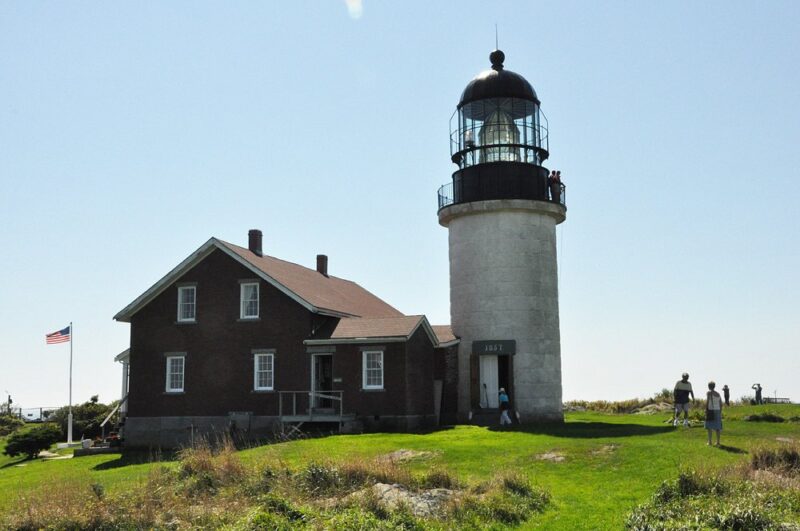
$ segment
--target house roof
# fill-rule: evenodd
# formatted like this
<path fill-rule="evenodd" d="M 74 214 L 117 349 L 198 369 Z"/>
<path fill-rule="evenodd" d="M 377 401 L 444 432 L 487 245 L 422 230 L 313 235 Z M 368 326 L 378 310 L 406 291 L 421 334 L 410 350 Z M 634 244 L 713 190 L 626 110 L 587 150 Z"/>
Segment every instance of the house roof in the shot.
<path fill-rule="evenodd" d="M 459 343 L 460 339 L 456 337 L 453 333 L 450 325 L 433 325 L 431 327 L 437 338 L 439 348 L 453 345 Z"/>
<path fill-rule="evenodd" d="M 115 315 L 114 320 L 129 322 L 133 315 L 170 286 L 184 274 L 216 250 L 220 250 L 312 312 L 341 317 L 403 317 L 402 313 L 387 303 L 354 282 L 332 276 L 326 276 L 313 269 L 272 257 L 256 255 L 248 249 L 231 244 L 215 238 L 211 238 L 193 253 L 136 299 Z"/>
<path fill-rule="evenodd" d="M 116 355 L 113 361 L 118 362 L 123 362 L 128 360 L 130 356 L 130 350 L 129 348 Z"/>
<path fill-rule="evenodd" d="M 249 249 L 225 242 L 220 242 L 226 247 L 318 309 L 331 311 L 361 317 L 401 317 L 402 313 L 356 283 L 351 281 L 332 276 L 326 276 L 313 269 L 265 255 L 260 257 L 252 253 Z"/>
<path fill-rule="evenodd" d="M 308 345 L 316 345 L 342 343 L 379 342 L 398 342 L 407 341 L 421 326 L 434 345 L 438 345 L 437 337 L 424 315 L 375 318 L 341 318 L 329 338 L 310 339 L 303 342 Z"/>

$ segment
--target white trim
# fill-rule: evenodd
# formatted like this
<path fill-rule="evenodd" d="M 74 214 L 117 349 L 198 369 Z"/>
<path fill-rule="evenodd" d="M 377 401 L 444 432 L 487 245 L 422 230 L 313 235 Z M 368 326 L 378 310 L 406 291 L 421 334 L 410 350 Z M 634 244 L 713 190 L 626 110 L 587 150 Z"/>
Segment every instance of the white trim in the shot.
<path fill-rule="evenodd" d="M 456 339 L 441 343 L 437 344 L 437 348 L 446 348 L 452 346 L 458 345 L 461 341 L 460 338 L 456 338 Z"/>
<path fill-rule="evenodd" d="M 384 350 L 364 350 L 362 353 L 362 389 L 367 390 L 383 390 L 384 388 L 385 367 L 384 358 Z M 371 354 L 380 354 L 380 373 L 381 381 L 380 385 L 369 385 L 367 382 L 367 357 Z"/>
<path fill-rule="evenodd" d="M 174 283 L 174 281 L 209 255 L 215 250 L 220 247 L 219 243 L 215 238 L 211 238 L 147 290 L 114 316 L 114 320 L 125 322 L 130 322 L 130 318 L 144 306 Z"/>
<path fill-rule="evenodd" d="M 426 317 L 423 315 L 415 326 L 407 336 L 388 336 L 341 338 L 317 339 L 304 340 L 303 344 L 308 346 L 321 345 L 352 344 L 375 343 L 389 343 L 406 342 L 411 338 L 420 326 L 423 326 L 434 347 L 443 346 L 439 344 L 436 336 Z M 459 343 L 461 339 L 442 344 L 446 346 Z"/>
<path fill-rule="evenodd" d="M 181 393 L 185 391 L 185 360 L 186 356 L 182 353 L 177 355 L 172 355 L 166 356 L 166 368 L 165 391 L 167 393 Z M 175 387 L 171 387 L 171 378 L 172 374 L 171 370 L 172 366 L 172 361 L 172 360 L 181 359 L 181 384 L 180 388 Z"/>
<path fill-rule="evenodd" d="M 274 390 L 275 384 L 275 356 L 273 351 L 264 351 L 262 352 L 253 352 L 253 390 L 258 391 L 270 391 Z M 270 374 L 270 385 L 266 386 L 259 386 L 259 366 L 258 361 L 260 356 L 268 357 L 270 361 L 270 366 L 269 370 L 261 371 Z"/>
<path fill-rule="evenodd" d="M 191 323 L 196 322 L 197 308 L 197 292 L 196 285 L 177 286 L 177 322 L 184 323 Z M 182 304 L 181 293 L 186 290 L 191 290 L 193 293 L 193 299 L 191 304 L 192 308 L 192 317 L 188 318 L 183 318 L 181 314 Z"/>
<path fill-rule="evenodd" d="M 243 320 L 260 319 L 260 286 L 259 282 L 240 282 L 240 314 L 239 318 Z M 251 301 L 245 301 L 245 292 L 247 288 L 255 285 L 255 293 L 256 311 L 255 315 L 245 315 L 245 310 L 246 308 L 245 303 Z"/>
<path fill-rule="evenodd" d="M 323 345 L 350 344 L 377 343 L 399 343 L 408 341 L 408 337 L 402 336 L 394 336 L 392 337 L 346 338 L 338 339 L 303 340 L 303 344 L 308 346 Z"/>
<path fill-rule="evenodd" d="M 116 355 L 113 361 L 118 362 L 124 362 L 128 360 L 130 356 L 130 348 L 129 348 Z"/>

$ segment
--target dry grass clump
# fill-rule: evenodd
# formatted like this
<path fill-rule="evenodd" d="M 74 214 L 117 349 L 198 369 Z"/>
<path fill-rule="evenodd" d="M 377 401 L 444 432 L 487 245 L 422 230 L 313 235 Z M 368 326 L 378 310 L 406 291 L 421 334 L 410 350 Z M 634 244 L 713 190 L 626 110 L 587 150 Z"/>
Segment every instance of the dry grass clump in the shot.
<path fill-rule="evenodd" d="M 240 484 L 247 474 L 247 470 L 241 462 L 236 453 L 234 445 L 230 439 L 224 439 L 220 446 L 214 446 L 205 441 L 180 451 L 178 455 L 179 460 L 178 475 L 183 484 L 183 490 L 188 494 L 192 495 L 216 493 L 221 488 Z"/>
<path fill-rule="evenodd" d="M 230 529 L 417 529 L 486 528 L 496 524 L 515 525 L 544 509 L 550 499 L 547 493 L 530 485 L 523 476 L 507 475 L 469 490 L 453 475 L 442 469 L 434 469 L 422 474 L 413 474 L 401 463 L 379 459 L 313 462 L 299 469 L 291 469 L 282 462 L 267 459 L 255 465 L 244 465 L 231 443 L 213 445 L 202 442 L 179 452 L 177 463 L 153 465 L 147 478 L 134 482 L 122 492 L 109 493 L 102 485 L 76 481 L 69 483 L 51 483 L 19 499 L 13 510 L 0 524 L 1 529 L 35 530 L 44 529 Z M 394 485 L 394 492 L 410 492 L 410 502 L 380 499 L 377 484 Z M 435 510 L 423 513 L 408 503 L 437 499 Z"/>
<path fill-rule="evenodd" d="M 550 495 L 544 490 L 531 484 L 525 476 L 517 473 L 509 473 L 501 475 L 494 480 L 482 483 L 474 487 L 464 496 L 452 504 L 449 510 L 449 519 L 459 522 L 459 527 L 482 528 L 492 522 L 497 522 L 507 525 L 516 526 L 526 521 L 533 515 L 544 511 L 550 503 Z"/>
<path fill-rule="evenodd" d="M 673 529 L 715 529 L 734 530 L 795 529 L 783 526 L 789 522 L 800 523 L 800 492 L 779 482 L 758 480 L 753 482 L 754 472 L 744 465 L 717 472 L 688 470 L 681 472 L 675 480 L 664 482 L 656 491 L 650 501 L 635 508 L 627 518 L 626 528 L 634 530 Z"/>
<path fill-rule="evenodd" d="M 800 476 L 800 446 L 796 444 L 792 444 L 775 448 L 758 448 L 751 451 L 750 467 L 754 470 L 766 470 L 783 475 L 793 477 Z"/>

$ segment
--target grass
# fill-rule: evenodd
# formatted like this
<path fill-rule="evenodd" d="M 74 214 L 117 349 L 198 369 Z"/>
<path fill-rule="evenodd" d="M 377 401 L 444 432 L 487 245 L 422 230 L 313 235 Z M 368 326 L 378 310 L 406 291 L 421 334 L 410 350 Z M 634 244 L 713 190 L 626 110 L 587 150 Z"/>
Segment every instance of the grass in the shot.
<path fill-rule="evenodd" d="M 415 477 L 426 477 L 432 470 L 463 485 L 472 486 L 495 479 L 507 471 L 513 471 L 550 495 L 549 505 L 541 513 L 522 523 L 520 528 L 565 529 L 622 529 L 633 508 L 648 502 L 665 481 L 673 481 L 683 471 L 691 468 L 710 472 L 750 463 L 750 453 L 783 445 L 777 437 L 800 440 L 800 423 L 789 419 L 800 416 L 800 405 L 770 405 L 766 406 L 736 406 L 725 411 L 722 450 L 705 446 L 706 432 L 701 428 L 672 428 L 663 422 L 669 415 L 621 415 L 586 412 L 569 413 L 565 424 L 506 430 L 461 426 L 426 434 L 373 434 L 332 436 L 257 447 L 237 453 L 245 467 L 255 467 L 267 460 L 280 463 L 292 470 L 306 470 L 310 463 L 366 461 L 402 448 L 430 452 L 427 457 L 411 461 L 402 467 Z M 0 491 L 27 495 L 49 485 L 86 487 L 98 483 L 108 495 L 124 492 L 132 485 L 145 485 L 152 470 L 159 465 L 150 463 L 154 456 L 99 455 L 91 457 L 47 462 L 25 462 L 0 455 Z M 765 413 L 780 416 L 788 421 L 780 423 L 745 421 L 744 417 Z M 13 511 L 15 496 L 0 497 L 0 522 L 4 512 Z M 559 454 L 563 461 L 541 459 L 542 454 Z M 167 460 L 166 466 L 178 470 L 178 463 Z"/>

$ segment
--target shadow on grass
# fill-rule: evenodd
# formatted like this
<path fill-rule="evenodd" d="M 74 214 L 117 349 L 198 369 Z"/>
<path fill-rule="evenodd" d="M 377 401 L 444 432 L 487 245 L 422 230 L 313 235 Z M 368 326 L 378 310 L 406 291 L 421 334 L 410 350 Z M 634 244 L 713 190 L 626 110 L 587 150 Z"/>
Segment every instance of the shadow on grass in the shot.
<path fill-rule="evenodd" d="M 21 464 L 29 462 L 34 462 L 34 460 L 27 457 L 22 457 L 21 459 L 7 463 L 4 465 L 0 466 L 0 469 L 3 469 Z"/>
<path fill-rule="evenodd" d="M 726 452 L 736 454 L 745 454 L 749 453 L 747 451 L 740 448 L 725 445 L 721 445 L 717 447 L 717 448 Z"/>
<path fill-rule="evenodd" d="M 505 428 L 497 426 L 488 428 L 492 431 L 506 431 L 572 438 L 607 438 L 655 435 L 674 431 L 673 426 L 653 426 L 638 424 L 633 424 L 594 422 L 567 422 L 565 423 L 548 423 L 517 425 Z"/>
<path fill-rule="evenodd" d="M 176 458 L 175 452 L 163 452 L 156 455 L 151 452 L 143 451 L 128 451 L 123 453 L 116 459 L 100 463 L 92 467 L 92 470 L 98 471 L 114 469 L 132 465 L 174 461 Z"/>

